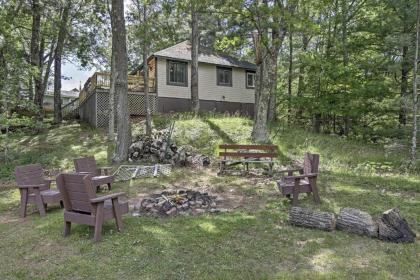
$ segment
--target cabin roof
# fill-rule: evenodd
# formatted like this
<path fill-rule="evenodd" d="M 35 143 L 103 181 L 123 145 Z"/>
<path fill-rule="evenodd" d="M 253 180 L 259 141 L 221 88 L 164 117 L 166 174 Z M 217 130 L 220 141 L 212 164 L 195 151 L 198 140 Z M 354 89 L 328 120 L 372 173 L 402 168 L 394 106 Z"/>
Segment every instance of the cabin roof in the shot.
<path fill-rule="evenodd" d="M 247 61 L 240 60 L 234 57 L 224 54 L 217 52 L 206 47 L 200 46 L 199 51 L 198 61 L 204 63 L 214 64 L 223 66 L 234 67 L 256 70 L 256 65 Z M 188 61 L 191 61 L 191 43 L 187 40 L 182 42 L 168 48 L 159 51 L 152 54 L 157 57 L 162 57 L 172 59 L 176 59 Z"/>

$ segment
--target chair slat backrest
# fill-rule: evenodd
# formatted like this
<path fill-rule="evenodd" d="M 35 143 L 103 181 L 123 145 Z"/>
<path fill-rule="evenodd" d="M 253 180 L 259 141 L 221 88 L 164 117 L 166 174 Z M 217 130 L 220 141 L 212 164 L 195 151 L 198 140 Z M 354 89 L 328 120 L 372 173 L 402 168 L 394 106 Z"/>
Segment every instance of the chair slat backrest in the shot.
<path fill-rule="evenodd" d="M 304 174 L 313 173 L 318 173 L 319 161 L 319 154 L 316 154 L 306 153 L 304 159 L 303 170 Z"/>
<path fill-rule="evenodd" d="M 47 183 L 44 178 L 42 166 L 39 164 L 29 164 L 31 165 L 17 166 L 15 169 L 15 176 L 17 185 L 32 185 L 43 184 L 46 186 L 44 187 L 40 187 L 40 190 L 45 190 L 49 188 L 49 187 Z"/>
<path fill-rule="evenodd" d="M 98 170 L 95 158 L 92 156 L 88 156 L 90 157 L 84 157 L 76 159 L 74 159 L 74 163 L 76 172 L 90 172 L 94 175 L 101 175 L 99 174 L 98 174 Z"/>
<path fill-rule="evenodd" d="M 63 197 L 64 208 L 68 211 L 72 211 L 88 213 L 92 213 L 93 209 L 90 200 L 96 197 L 96 193 L 92 184 L 91 183 L 91 179 L 92 175 L 81 174 L 73 173 L 62 173 L 57 176 L 57 186 L 61 193 Z"/>

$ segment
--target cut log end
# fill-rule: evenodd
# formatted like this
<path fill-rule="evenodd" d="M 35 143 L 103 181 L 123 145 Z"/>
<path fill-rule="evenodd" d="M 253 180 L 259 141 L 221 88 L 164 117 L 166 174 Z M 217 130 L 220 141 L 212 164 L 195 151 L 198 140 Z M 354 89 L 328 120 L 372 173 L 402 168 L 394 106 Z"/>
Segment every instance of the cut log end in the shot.
<path fill-rule="evenodd" d="M 416 234 L 411 230 L 408 224 L 405 219 L 401 216 L 398 208 L 394 208 L 384 212 L 381 216 L 378 222 L 379 226 L 379 239 L 386 241 L 400 243 L 411 243 L 415 241 Z"/>

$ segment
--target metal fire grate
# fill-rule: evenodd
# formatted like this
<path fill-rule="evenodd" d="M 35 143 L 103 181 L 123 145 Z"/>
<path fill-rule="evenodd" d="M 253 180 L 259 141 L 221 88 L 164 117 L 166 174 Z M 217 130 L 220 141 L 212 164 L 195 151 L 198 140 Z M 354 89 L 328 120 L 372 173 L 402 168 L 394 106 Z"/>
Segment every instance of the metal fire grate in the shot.
<path fill-rule="evenodd" d="M 114 174 L 116 181 L 125 181 L 141 177 L 155 177 L 161 175 L 167 176 L 171 173 L 172 169 L 172 164 L 156 164 L 152 166 L 146 166 L 126 165 L 122 165 L 118 167 Z"/>

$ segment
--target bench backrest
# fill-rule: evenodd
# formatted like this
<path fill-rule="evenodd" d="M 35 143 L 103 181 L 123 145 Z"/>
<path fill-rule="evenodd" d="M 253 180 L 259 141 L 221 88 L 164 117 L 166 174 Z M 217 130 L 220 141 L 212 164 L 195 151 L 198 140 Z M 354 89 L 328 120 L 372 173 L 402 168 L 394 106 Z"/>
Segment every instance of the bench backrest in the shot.
<path fill-rule="evenodd" d="M 264 158 L 276 158 L 278 155 L 278 147 L 275 145 L 258 145 L 252 144 L 248 145 L 234 144 L 222 144 L 218 146 L 220 150 L 225 150 L 219 152 L 219 156 L 224 158 L 229 157 L 243 157 Z"/>
<path fill-rule="evenodd" d="M 303 169 L 303 173 L 305 174 L 314 173 L 318 173 L 319 165 L 320 154 L 316 154 L 306 153 L 304 158 Z"/>
<path fill-rule="evenodd" d="M 89 172 L 96 176 L 101 174 L 98 171 L 98 169 L 95 158 L 92 156 L 87 156 L 89 157 L 84 157 L 76 159 L 74 159 L 74 164 L 76 172 Z"/>
<path fill-rule="evenodd" d="M 17 185 L 30 185 L 45 184 L 45 187 L 40 187 L 40 190 L 47 190 L 49 187 L 48 183 L 46 182 L 44 178 L 42 166 L 39 164 L 31 164 L 27 165 L 21 166 L 16 166 L 15 169 L 15 176 Z M 30 193 L 32 193 L 31 190 Z"/>
<path fill-rule="evenodd" d="M 92 175 L 81 174 L 73 173 L 60 173 L 56 179 L 58 188 L 63 198 L 64 208 L 68 211 L 90 213 L 94 212 L 94 209 L 90 200 L 96 197 L 96 192 L 91 182 Z"/>

